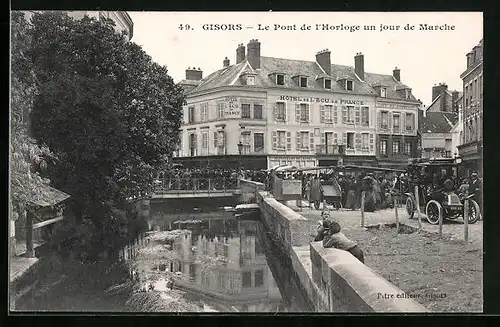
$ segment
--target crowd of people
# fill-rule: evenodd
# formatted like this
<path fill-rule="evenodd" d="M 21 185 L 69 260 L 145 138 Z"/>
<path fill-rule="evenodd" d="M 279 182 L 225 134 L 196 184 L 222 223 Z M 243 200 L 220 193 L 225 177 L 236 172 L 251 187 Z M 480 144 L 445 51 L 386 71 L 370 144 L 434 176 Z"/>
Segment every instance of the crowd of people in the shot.
<path fill-rule="evenodd" d="M 426 181 L 412 180 L 407 173 L 397 174 L 393 172 L 362 172 L 364 171 L 340 173 L 335 174 L 336 181 L 333 173 L 302 172 L 298 171 L 293 172 L 235 169 L 213 166 L 209 166 L 201 168 L 194 168 L 174 167 L 163 172 L 158 176 L 158 181 L 164 189 L 176 190 L 205 189 L 217 190 L 224 189 L 234 189 L 238 187 L 238 180 L 242 178 L 263 183 L 268 191 L 272 191 L 274 176 L 283 179 L 300 179 L 302 183 L 302 197 L 318 210 L 322 202 L 331 200 L 324 196 L 324 185 L 336 185 L 339 189 L 338 199 L 334 200 L 342 207 L 351 210 L 357 210 L 361 208 L 361 200 L 362 192 L 365 191 L 365 211 L 369 212 L 394 206 L 394 196 L 410 192 L 411 185 L 424 183 Z M 479 204 L 481 185 L 477 173 L 473 173 L 469 179 L 450 178 L 451 188 L 462 197 L 468 194 L 474 194 L 474 198 Z M 444 181 L 438 181 L 440 176 L 433 175 L 431 184 L 442 185 Z M 418 178 L 418 174 L 411 174 L 414 178 Z"/>

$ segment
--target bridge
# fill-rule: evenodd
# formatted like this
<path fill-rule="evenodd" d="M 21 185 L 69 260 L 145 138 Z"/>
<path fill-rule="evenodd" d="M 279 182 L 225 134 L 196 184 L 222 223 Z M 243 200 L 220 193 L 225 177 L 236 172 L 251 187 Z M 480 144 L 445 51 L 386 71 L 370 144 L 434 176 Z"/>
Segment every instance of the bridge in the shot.
<path fill-rule="evenodd" d="M 215 177 L 217 178 L 164 178 L 156 181 L 155 186 L 154 194 L 151 195 L 151 199 L 171 199 L 194 198 L 221 198 L 237 196 L 241 194 L 238 180 L 231 178 Z"/>

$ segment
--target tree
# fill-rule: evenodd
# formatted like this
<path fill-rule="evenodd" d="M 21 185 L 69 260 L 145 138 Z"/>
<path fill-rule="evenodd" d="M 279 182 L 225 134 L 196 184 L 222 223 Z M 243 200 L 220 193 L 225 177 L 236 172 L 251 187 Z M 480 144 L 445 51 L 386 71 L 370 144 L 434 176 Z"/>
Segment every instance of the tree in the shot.
<path fill-rule="evenodd" d="M 125 199 L 146 192 L 152 188 L 154 172 L 165 163 L 177 144 L 183 105 L 185 101 L 182 89 L 174 83 L 166 68 L 154 63 L 141 47 L 124 39 L 122 35 L 115 33 L 112 21 L 100 21 L 87 17 L 80 20 L 75 20 L 61 12 L 48 12 L 41 14 L 34 14 L 32 18 L 30 57 L 34 65 L 35 76 L 40 82 L 40 92 L 35 98 L 32 116 L 34 134 L 37 140 L 46 144 L 59 158 L 57 164 L 51 166 L 48 173 L 55 186 L 72 195 L 75 203 L 73 210 L 81 218 L 91 219 L 96 229 L 106 234 L 119 234 L 120 226 L 126 223 L 125 215 L 115 213 L 126 206 Z"/>
<path fill-rule="evenodd" d="M 11 45 L 11 89 L 10 142 L 9 146 L 10 154 L 10 192 L 11 200 L 17 214 L 21 214 L 28 203 L 34 200 L 39 200 L 44 198 L 43 186 L 48 184 L 34 168 L 34 165 L 46 165 L 44 158 L 52 155 L 47 146 L 41 146 L 29 135 L 29 115 L 32 109 L 32 104 L 38 88 L 29 56 L 27 54 L 30 48 L 29 26 L 21 12 L 12 12 Z"/>

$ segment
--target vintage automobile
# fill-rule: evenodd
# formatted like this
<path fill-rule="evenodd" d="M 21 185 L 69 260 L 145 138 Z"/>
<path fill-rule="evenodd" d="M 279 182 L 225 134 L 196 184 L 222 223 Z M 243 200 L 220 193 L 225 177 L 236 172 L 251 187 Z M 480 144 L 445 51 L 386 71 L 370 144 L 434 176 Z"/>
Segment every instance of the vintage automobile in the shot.
<path fill-rule="evenodd" d="M 464 216 L 464 200 L 469 200 L 468 222 L 472 224 L 478 220 L 480 215 L 479 205 L 469 196 L 465 199 L 461 199 L 454 191 L 456 185 L 444 185 L 446 180 L 455 181 L 458 177 L 458 167 L 461 159 L 447 158 L 430 159 L 411 159 L 407 169 L 409 184 L 409 192 L 404 194 L 407 196 L 406 203 L 406 210 L 410 218 L 414 218 L 416 207 L 415 186 L 418 186 L 418 192 L 420 211 L 426 213 L 427 221 L 431 224 L 438 224 L 440 215 L 444 219 L 453 220 Z"/>

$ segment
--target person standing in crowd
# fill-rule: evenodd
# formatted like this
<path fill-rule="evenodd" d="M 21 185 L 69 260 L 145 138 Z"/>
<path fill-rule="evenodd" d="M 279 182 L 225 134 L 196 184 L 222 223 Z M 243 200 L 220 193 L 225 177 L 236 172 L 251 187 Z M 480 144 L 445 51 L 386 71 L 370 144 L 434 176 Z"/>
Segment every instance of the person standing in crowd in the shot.
<path fill-rule="evenodd" d="M 362 181 L 362 189 L 365 193 L 364 211 L 367 212 L 374 212 L 375 210 L 375 201 L 373 183 L 373 179 L 369 176 L 365 176 Z"/>
<path fill-rule="evenodd" d="M 316 174 L 311 181 L 310 186 L 310 201 L 313 202 L 314 206 L 316 210 L 319 210 L 320 206 L 321 201 L 322 203 L 323 188 L 320 181 L 317 176 Z"/>
<path fill-rule="evenodd" d="M 468 195 L 473 194 L 472 199 L 476 201 L 478 204 L 480 208 L 481 212 L 482 212 L 481 189 L 481 182 L 476 172 L 471 173 L 471 177 L 468 190 Z"/>

